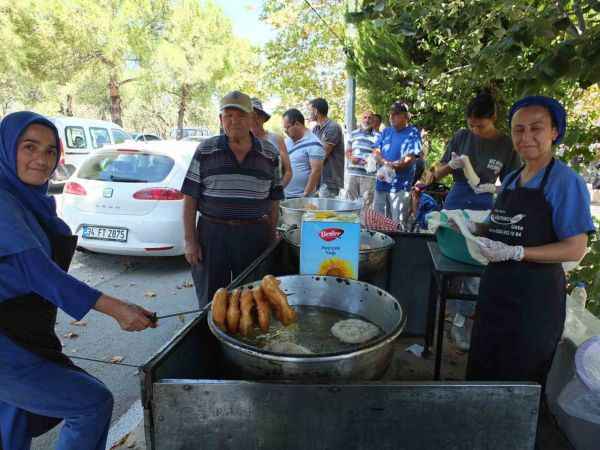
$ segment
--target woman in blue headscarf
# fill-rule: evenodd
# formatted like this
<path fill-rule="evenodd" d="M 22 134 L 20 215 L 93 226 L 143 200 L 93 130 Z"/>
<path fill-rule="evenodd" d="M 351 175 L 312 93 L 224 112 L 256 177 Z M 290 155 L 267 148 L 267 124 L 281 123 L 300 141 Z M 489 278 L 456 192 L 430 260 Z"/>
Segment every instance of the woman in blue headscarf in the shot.
<path fill-rule="evenodd" d="M 65 424 L 58 439 L 57 450 L 104 450 L 112 412 L 113 397 L 103 383 L 75 366 L 62 352 L 61 345 L 54 331 L 58 307 L 79 321 L 91 308 L 114 317 L 124 331 L 137 331 L 156 326 L 151 319 L 152 313 L 138 306 L 107 296 L 72 277 L 66 273 L 75 249 L 76 240 L 65 223 L 57 217 L 54 199 L 47 195 L 48 180 L 56 168 L 59 157 L 59 139 L 56 127 L 43 116 L 30 112 L 20 112 L 7 115 L 0 123 L 0 441 L 2 450 L 25 450 L 30 448 L 32 438 L 46 432 L 65 419 Z"/>
<path fill-rule="evenodd" d="M 509 114 L 509 125 L 514 147 L 524 162 L 524 166 L 507 176 L 492 211 L 486 236 L 478 241 L 482 252 L 490 262 L 482 275 L 467 370 L 468 380 L 495 381 L 532 381 L 544 385 L 556 347 L 563 331 L 566 308 L 565 275 L 561 263 L 580 260 L 586 251 L 589 233 L 594 232 L 590 208 L 589 194 L 583 179 L 567 166 L 553 157 L 552 145 L 560 142 L 566 130 L 566 113 L 562 105 L 554 99 L 541 96 L 529 96 L 513 104 Z"/>

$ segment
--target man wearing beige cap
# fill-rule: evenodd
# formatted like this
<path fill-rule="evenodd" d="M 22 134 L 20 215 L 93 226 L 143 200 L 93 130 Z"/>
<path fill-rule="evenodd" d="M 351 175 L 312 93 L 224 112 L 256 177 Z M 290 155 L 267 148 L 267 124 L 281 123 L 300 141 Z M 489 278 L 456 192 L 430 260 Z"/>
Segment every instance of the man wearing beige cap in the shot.
<path fill-rule="evenodd" d="M 192 160 L 181 190 L 184 195 L 184 209 L 183 216 L 185 239 L 185 258 L 191 265 L 199 303 L 201 308 L 210 300 L 217 289 L 226 286 L 263 252 L 274 239 L 279 199 L 284 199 L 278 168 L 278 150 L 268 141 L 260 140 L 252 135 L 250 129 L 254 119 L 252 103 L 248 95 L 234 90 L 220 100 L 220 120 L 224 134 L 207 139 L 200 143 Z M 196 224 L 197 211 L 201 215 Z"/>

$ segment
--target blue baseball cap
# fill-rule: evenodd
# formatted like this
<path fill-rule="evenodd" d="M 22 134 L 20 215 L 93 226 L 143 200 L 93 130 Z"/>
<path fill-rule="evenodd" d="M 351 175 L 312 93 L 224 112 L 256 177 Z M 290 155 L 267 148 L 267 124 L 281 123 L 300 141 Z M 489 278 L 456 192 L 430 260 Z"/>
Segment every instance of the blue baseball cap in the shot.
<path fill-rule="evenodd" d="M 553 144 L 558 144 L 564 136 L 567 126 L 566 111 L 562 104 L 554 98 L 543 96 L 527 96 L 514 103 L 509 112 L 508 123 L 509 121 L 509 129 L 511 128 L 512 118 L 517 111 L 522 108 L 532 106 L 541 106 L 547 109 L 550 113 L 553 119 L 553 124 L 557 127 L 558 133 L 556 139 L 554 139 Z"/>

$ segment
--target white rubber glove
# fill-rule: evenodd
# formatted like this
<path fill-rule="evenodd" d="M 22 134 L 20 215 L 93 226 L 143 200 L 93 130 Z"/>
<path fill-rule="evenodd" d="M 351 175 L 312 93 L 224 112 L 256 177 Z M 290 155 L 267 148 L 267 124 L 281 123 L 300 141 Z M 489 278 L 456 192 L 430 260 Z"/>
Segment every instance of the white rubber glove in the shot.
<path fill-rule="evenodd" d="M 494 184 L 490 183 L 486 183 L 486 184 L 482 183 L 475 187 L 473 189 L 476 194 L 481 194 L 486 193 L 495 194 L 496 192 L 496 187 Z"/>
<path fill-rule="evenodd" d="M 455 170 L 464 168 L 464 161 L 460 156 L 453 152 L 451 154 L 451 159 L 448 163 L 448 165 L 451 169 Z"/>
<path fill-rule="evenodd" d="M 524 256 L 524 246 L 511 246 L 498 241 L 491 240 L 487 238 L 480 237 L 476 241 L 480 249 L 483 256 L 491 262 L 499 262 L 512 260 L 521 261 Z"/>

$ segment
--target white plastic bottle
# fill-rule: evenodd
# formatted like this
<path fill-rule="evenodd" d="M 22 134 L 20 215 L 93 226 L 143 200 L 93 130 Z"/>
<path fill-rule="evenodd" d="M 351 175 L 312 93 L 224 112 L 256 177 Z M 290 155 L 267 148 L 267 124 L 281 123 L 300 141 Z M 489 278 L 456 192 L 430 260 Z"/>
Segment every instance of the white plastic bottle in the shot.
<path fill-rule="evenodd" d="M 585 287 L 585 283 L 581 282 L 576 284 L 576 286 L 571 292 L 571 297 L 573 304 L 576 309 L 584 309 L 587 301 L 587 295 Z"/>

